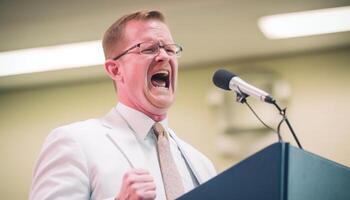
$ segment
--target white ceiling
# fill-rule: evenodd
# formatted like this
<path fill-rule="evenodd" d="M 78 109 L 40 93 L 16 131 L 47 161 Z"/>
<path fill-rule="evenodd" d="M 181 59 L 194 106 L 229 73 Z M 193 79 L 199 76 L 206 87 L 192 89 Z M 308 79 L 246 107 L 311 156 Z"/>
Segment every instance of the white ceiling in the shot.
<path fill-rule="evenodd" d="M 96 40 L 100 39 L 107 27 L 123 14 L 140 9 L 157 9 L 163 11 L 176 41 L 184 46 L 184 52 L 180 62 L 180 67 L 187 67 L 204 65 L 207 63 L 222 62 L 240 59 L 261 57 L 340 48 L 350 46 L 350 32 L 280 40 L 270 40 L 265 38 L 257 27 L 257 19 L 262 16 L 273 14 L 336 7 L 350 5 L 350 1 L 328 0 L 309 0 L 305 1 L 283 0 L 215 0 L 192 0 L 184 1 L 156 0 L 152 1 L 140 0 L 131 1 L 103 0 L 6 0 L 1 0 L 0 13 L 0 51 L 3 51 L 84 41 Z M 65 81 L 89 79 L 103 76 L 103 70 L 99 67 L 94 67 L 41 73 L 0 78 L 0 90 L 4 90 L 28 86 L 53 83 Z"/>

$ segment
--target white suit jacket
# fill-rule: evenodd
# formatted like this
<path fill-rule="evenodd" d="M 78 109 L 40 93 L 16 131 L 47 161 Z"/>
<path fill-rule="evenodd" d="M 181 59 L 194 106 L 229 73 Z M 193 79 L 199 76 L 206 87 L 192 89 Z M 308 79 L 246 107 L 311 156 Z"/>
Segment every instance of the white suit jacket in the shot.
<path fill-rule="evenodd" d="M 140 167 L 144 165 L 145 161 L 140 148 L 135 145 L 136 140 L 134 135 L 130 133 L 130 128 L 126 122 L 114 108 L 107 115 L 100 119 L 92 119 L 60 127 L 54 130 L 47 138 L 40 153 L 34 173 L 30 195 L 30 200 L 55 199 L 72 199 L 76 200 L 99 199 L 114 199 L 117 195 L 121 187 L 122 179 L 125 172 L 131 168 L 131 166 Z M 176 142 L 185 160 L 198 184 L 200 184 L 215 176 L 216 172 L 211 162 L 202 154 L 194 148 L 177 137 L 173 131 L 170 131 L 170 135 Z"/>

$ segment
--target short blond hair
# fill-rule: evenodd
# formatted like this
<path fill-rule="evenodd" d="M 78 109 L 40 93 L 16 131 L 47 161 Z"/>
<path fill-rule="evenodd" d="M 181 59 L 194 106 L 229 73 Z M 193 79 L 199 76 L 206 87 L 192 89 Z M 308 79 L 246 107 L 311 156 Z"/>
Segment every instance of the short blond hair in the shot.
<path fill-rule="evenodd" d="M 165 18 L 163 14 L 159 11 L 152 11 L 145 10 L 141 11 L 138 11 L 130 14 L 124 15 L 124 16 L 120 18 L 109 27 L 105 33 L 103 37 L 102 44 L 104 52 L 104 53 L 106 59 L 110 59 L 115 55 L 112 55 L 113 51 L 124 38 L 124 31 L 126 24 L 130 21 L 135 20 L 139 20 L 144 21 L 153 19 L 158 20 L 162 22 L 165 22 Z"/>

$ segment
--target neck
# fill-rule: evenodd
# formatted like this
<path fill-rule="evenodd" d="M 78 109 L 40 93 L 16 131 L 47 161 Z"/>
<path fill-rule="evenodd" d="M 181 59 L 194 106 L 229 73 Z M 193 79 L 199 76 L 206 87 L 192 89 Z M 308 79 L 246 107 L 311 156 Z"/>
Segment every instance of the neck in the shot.
<path fill-rule="evenodd" d="M 154 114 L 140 107 L 141 108 L 137 108 L 133 107 L 135 109 L 143 113 L 152 119 L 156 122 L 162 121 L 162 120 L 166 118 L 166 113 L 164 114 Z"/>
<path fill-rule="evenodd" d="M 148 111 L 142 107 L 128 102 L 129 101 L 124 101 L 120 100 L 120 102 L 129 107 L 139 111 L 143 113 L 152 119 L 156 122 L 158 122 L 164 120 L 166 118 L 167 114 L 166 112 L 163 114 L 155 114 L 149 111 Z"/>

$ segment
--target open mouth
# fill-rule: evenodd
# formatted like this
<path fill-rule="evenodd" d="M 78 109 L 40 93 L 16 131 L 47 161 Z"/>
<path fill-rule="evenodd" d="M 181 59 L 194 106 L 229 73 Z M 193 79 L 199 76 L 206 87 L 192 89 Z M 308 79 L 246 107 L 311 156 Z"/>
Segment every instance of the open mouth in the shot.
<path fill-rule="evenodd" d="M 167 88 L 168 90 L 170 83 L 169 76 L 169 72 L 165 70 L 162 70 L 157 72 L 151 76 L 151 83 L 154 87 Z"/>

